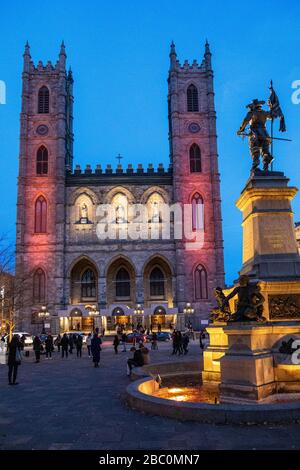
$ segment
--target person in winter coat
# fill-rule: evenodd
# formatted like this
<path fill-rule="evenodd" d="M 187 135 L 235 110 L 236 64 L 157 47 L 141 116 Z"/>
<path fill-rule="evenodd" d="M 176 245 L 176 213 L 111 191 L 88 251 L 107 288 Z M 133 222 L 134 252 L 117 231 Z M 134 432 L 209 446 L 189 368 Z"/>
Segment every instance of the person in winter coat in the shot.
<path fill-rule="evenodd" d="M 142 367 L 144 364 L 144 358 L 141 349 L 137 349 L 133 347 L 129 350 L 134 353 L 133 356 L 133 358 L 129 358 L 127 362 L 127 375 L 131 375 L 132 369 L 134 367 Z"/>
<path fill-rule="evenodd" d="M 82 353 L 83 339 L 81 335 L 78 335 L 76 343 L 77 357 L 82 357 Z"/>
<path fill-rule="evenodd" d="M 65 354 L 66 358 L 68 357 L 68 351 L 69 341 L 68 337 L 66 333 L 65 332 L 61 340 L 62 356 L 63 359 Z"/>
<path fill-rule="evenodd" d="M 40 361 L 41 347 L 42 343 L 40 338 L 38 337 L 40 336 L 35 336 L 33 342 L 33 348 L 35 355 L 36 361 L 34 362 L 39 363 Z"/>
<path fill-rule="evenodd" d="M 69 350 L 70 354 L 73 354 L 74 344 L 74 339 L 73 334 L 70 334 L 69 337 Z"/>
<path fill-rule="evenodd" d="M 53 338 L 50 333 L 45 340 L 45 341 L 46 359 L 50 358 L 50 359 L 52 358 L 53 344 Z"/>
<path fill-rule="evenodd" d="M 126 348 L 127 336 L 125 332 L 123 332 L 122 336 L 121 340 L 122 338 L 122 343 L 123 347 L 122 352 L 126 352 Z"/>
<path fill-rule="evenodd" d="M 118 335 L 115 335 L 113 343 L 115 354 L 118 354 L 118 347 L 120 343 Z"/>
<path fill-rule="evenodd" d="M 17 377 L 18 367 L 21 363 L 21 353 L 22 345 L 21 343 L 18 335 L 14 335 L 12 339 L 8 344 L 8 379 L 9 385 L 15 385 L 19 384 L 16 381 Z"/>
<path fill-rule="evenodd" d="M 100 357 L 101 346 L 102 342 L 100 337 L 99 336 L 99 328 L 96 328 L 96 329 L 91 342 L 91 350 L 93 358 L 93 360 L 95 368 L 99 367 Z"/>
<path fill-rule="evenodd" d="M 86 342 L 88 352 L 88 356 L 91 357 L 91 346 L 92 336 L 90 332 L 87 337 Z"/>
<path fill-rule="evenodd" d="M 54 342 L 54 345 L 57 346 L 58 350 L 58 352 L 60 352 L 61 342 L 61 335 L 59 334 Z"/>
<path fill-rule="evenodd" d="M 154 332 L 153 332 L 151 340 L 151 349 L 154 350 L 158 350 L 158 349 L 157 340 L 158 342 L 157 334 Z"/>
<path fill-rule="evenodd" d="M 188 334 L 184 334 L 182 338 L 182 343 L 184 354 L 186 355 L 188 352 L 189 337 Z"/>

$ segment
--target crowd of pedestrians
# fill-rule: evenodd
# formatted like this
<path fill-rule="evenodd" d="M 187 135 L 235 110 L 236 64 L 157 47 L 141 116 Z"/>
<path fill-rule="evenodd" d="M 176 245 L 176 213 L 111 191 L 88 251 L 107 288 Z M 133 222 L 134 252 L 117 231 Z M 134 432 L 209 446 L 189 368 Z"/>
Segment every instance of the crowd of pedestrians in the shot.
<path fill-rule="evenodd" d="M 35 363 L 39 363 L 41 359 L 41 353 L 45 353 L 45 358 L 51 360 L 55 347 L 63 360 L 73 353 L 74 348 L 78 359 L 82 357 L 83 341 L 83 335 L 76 333 L 65 333 L 57 336 L 55 340 L 51 334 L 43 335 L 36 335 L 33 340 L 33 349 L 35 357 Z M 24 339 L 18 335 L 14 335 L 7 346 L 8 350 L 7 360 L 8 368 L 8 381 L 10 385 L 18 385 L 17 379 L 18 368 L 21 363 L 24 346 Z M 150 362 L 149 350 L 144 344 L 142 339 L 139 339 L 138 344 L 134 343 L 130 350 L 132 356 L 127 361 L 127 374 L 130 375 L 134 367 L 140 367 Z M 172 350 L 171 354 L 180 356 L 188 354 L 190 337 L 194 338 L 194 334 L 190 328 L 183 333 L 177 329 L 173 329 L 172 336 Z M 99 368 L 102 340 L 97 327 L 93 333 L 89 333 L 86 338 L 87 354 L 90 359 L 91 357 L 95 368 Z M 119 346 L 122 345 L 122 352 L 127 352 L 128 337 L 124 330 L 115 335 L 112 342 L 115 354 L 118 355 L 119 351 Z M 158 334 L 153 331 L 150 337 L 151 346 L 151 350 L 158 350 Z M 200 332 L 199 339 L 199 347 L 204 350 L 204 332 Z"/>

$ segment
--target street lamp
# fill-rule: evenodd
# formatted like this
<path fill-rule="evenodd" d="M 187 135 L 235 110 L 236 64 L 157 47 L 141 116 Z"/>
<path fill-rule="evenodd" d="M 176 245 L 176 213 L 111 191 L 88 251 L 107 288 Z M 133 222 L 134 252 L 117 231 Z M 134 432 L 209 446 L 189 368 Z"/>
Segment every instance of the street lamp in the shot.
<path fill-rule="evenodd" d="M 45 321 L 48 317 L 49 319 L 50 314 L 47 310 L 47 308 L 46 306 L 42 306 L 40 311 L 38 313 L 38 317 L 42 319 L 43 321 L 43 332 L 41 333 L 45 334 Z"/>
<path fill-rule="evenodd" d="M 186 303 L 186 305 L 183 310 L 183 313 L 189 315 L 194 313 L 194 308 L 192 308 L 191 303 Z"/>
<path fill-rule="evenodd" d="M 92 317 L 96 317 L 100 315 L 100 311 L 96 309 L 98 308 L 95 305 L 93 308 L 89 310 L 89 316 Z"/>
<path fill-rule="evenodd" d="M 137 315 L 143 315 L 144 313 L 144 309 L 143 309 L 141 304 L 137 304 L 136 308 L 134 310 L 134 314 Z"/>

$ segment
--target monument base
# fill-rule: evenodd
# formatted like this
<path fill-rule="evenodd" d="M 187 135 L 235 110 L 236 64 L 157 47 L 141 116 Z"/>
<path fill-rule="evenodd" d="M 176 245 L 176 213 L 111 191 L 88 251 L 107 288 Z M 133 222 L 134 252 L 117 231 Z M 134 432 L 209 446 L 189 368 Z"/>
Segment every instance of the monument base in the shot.
<path fill-rule="evenodd" d="M 250 323 L 234 323 L 222 327 L 223 335 L 227 337 L 223 342 L 228 342 L 228 348 L 220 359 L 220 403 L 232 403 L 236 402 L 251 403 L 262 400 L 275 393 L 300 392 L 300 356 L 297 360 L 297 354 L 282 354 L 279 350 L 288 339 L 300 340 L 300 322 L 271 322 L 264 324 Z"/>
<path fill-rule="evenodd" d="M 289 180 L 282 172 L 264 172 L 258 171 L 251 175 L 236 204 L 243 214 L 243 264 L 240 274 L 245 274 L 257 280 L 300 280 L 300 259 L 295 237 L 293 221 L 293 212 L 291 206 L 291 202 L 297 192 L 297 188 L 288 186 Z"/>
<path fill-rule="evenodd" d="M 216 325 L 209 325 L 206 329 L 209 335 L 210 341 L 209 346 L 204 350 L 203 355 L 204 367 L 202 373 L 202 382 L 207 385 L 212 384 L 219 384 L 221 379 L 220 363 L 220 359 L 224 356 L 228 348 L 228 338 L 224 331 L 224 327 L 228 325 L 225 323 Z"/>

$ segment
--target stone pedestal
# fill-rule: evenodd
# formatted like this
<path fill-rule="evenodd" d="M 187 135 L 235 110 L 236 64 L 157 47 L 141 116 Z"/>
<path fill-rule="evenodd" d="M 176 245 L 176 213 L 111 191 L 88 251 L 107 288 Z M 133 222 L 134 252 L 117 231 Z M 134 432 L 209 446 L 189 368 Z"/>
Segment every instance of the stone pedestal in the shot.
<path fill-rule="evenodd" d="M 292 356 L 288 354 L 280 354 L 279 349 L 283 342 L 291 338 L 300 340 L 300 322 L 283 322 L 262 324 L 252 323 L 236 323 L 223 327 L 223 334 L 227 336 L 228 348 L 220 360 L 221 381 L 220 386 L 220 403 L 252 403 L 263 399 L 275 393 L 292 391 L 300 393 L 300 365 L 292 363 Z"/>
<path fill-rule="evenodd" d="M 208 333 L 210 340 L 208 347 L 204 350 L 203 354 L 203 358 L 204 364 L 202 375 L 202 382 L 206 384 L 213 384 L 220 383 L 221 379 L 220 359 L 223 357 L 228 348 L 228 338 L 223 329 L 228 325 L 225 323 L 223 324 L 215 325 L 211 325 L 205 328 Z"/>
<path fill-rule="evenodd" d="M 297 188 L 288 186 L 289 179 L 281 172 L 262 172 L 258 171 L 250 177 L 236 204 L 243 214 L 243 264 L 240 274 L 245 274 L 260 280 L 300 280 L 300 258 L 295 237 L 291 202 L 297 192 Z"/>

